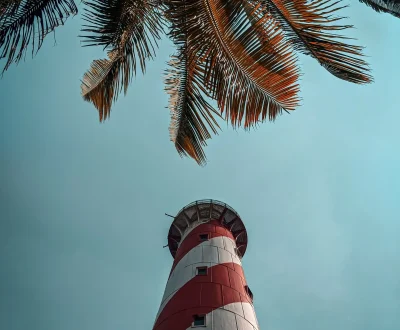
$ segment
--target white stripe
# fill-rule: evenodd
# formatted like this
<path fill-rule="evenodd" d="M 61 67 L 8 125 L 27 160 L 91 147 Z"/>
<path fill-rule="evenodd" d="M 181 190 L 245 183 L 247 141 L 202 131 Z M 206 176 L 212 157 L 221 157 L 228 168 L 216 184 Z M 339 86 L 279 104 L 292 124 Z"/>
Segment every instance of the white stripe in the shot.
<path fill-rule="evenodd" d="M 186 228 L 181 238 L 180 243 L 182 243 L 187 236 L 188 236 L 191 231 L 200 225 L 207 223 L 208 223 L 211 221 L 208 219 L 204 220 L 196 221 L 192 223 L 191 223 L 189 227 Z M 179 243 L 178 247 L 180 245 Z"/>
<path fill-rule="evenodd" d="M 226 305 L 218 309 L 214 310 L 206 315 L 206 327 L 199 327 L 199 330 L 258 330 L 258 323 L 256 318 L 252 304 L 246 303 L 237 302 L 230 304 Z M 252 311 L 250 316 L 248 316 L 243 313 L 243 309 L 244 310 Z M 190 326 L 187 330 L 193 330 L 193 327 Z"/>
<path fill-rule="evenodd" d="M 241 266 L 241 260 L 235 253 L 236 244 L 231 238 L 224 236 L 219 236 L 203 242 L 192 249 L 181 259 L 175 267 L 167 283 L 163 298 L 157 315 L 156 320 L 165 306 L 177 291 L 193 278 L 195 277 L 196 267 L 203 266 L 211 267 L 219 264 L 228 263 L 235 263 Z"/>

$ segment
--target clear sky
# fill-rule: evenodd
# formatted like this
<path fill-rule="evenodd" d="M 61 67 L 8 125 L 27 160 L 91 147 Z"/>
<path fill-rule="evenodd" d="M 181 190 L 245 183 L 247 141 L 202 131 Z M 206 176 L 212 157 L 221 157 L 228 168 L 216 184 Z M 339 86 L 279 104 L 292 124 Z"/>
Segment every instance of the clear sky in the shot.
<path fill-rule="evenodd" d="M 80 47 L 78 36 L 81 20 L 77 16 L 56 31 L 57 46 L 51 35 L 37 56 L 11 68 L 0 81 L 1 107 L 0 136 L 0 330 L 151 330 L 173 260 L 167 249 L 163 249 L 171 220 L 164 213 L 174 214 L 187 203 L 204 198 L 220 199 L 234 207 L 244 219 L 249 235 L 249 247 L 243 260 L 246 275 L 255 298 L 255 306 L 261 330 L 400 330 L 400 147 L 399 52 L 400 20 L 376 13 L 354 0 L 350 8 L 344 12 L 357 28 L 353 33 L 366 48 L 376 82 L 368 86 L 358 86 L 335 79 L 310 58 L 303 58 L 302 96 L 304 105 L 290 115 L 283 115 L 273 124 L 268 123 L 250 133 L 223 126 L 223 132 L 210 142 L 206 150 L 209 162 L 205 168 L 198 167 L 191 159 L 180 159 L 169 139 L 167 97 L 163 90 L 162 74 L 173 48 L 165 38 L 161 43 L 157 59 L 149 64 L 146 76 L 139 75 L 126 96 L 119 99 L 109 120 L 100 125 L 95 107 L 80 98 L 80 80 L 92 59 L 104 57 L 101 49 Z"/>

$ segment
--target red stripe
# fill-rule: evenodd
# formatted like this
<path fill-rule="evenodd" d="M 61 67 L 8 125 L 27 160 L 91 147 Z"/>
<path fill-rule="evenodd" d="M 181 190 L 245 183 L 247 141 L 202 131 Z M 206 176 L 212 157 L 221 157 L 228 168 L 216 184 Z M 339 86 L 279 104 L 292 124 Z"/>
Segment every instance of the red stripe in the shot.
<path fill-rule="evenodd" d="M 214 310 L 231 303 L 240 302 L 246 302 L 251 303 L 251 299 L 247 295 L 244 288 L 246 284 L 243 272 L 242 267 L 234 263 L 225 263 L 208 268 L 208 274 L 204 276 L 196 276 L 175 293 L 175 294 L 163 309 L 160 314 L 153 329 L 156 330 L 186 330 L 193 323 L 193 315 L 198 314 L 207 314 Z"/>
<path fill-rule="evenodd" d="M 209 238 L 213 238 L 221 236 L 230 237 L 234 242 L 235 240 L 231 232 L 222 225 L 218 220 L 212 220 L 206 224 L 202 224 L 193 229 L 185 239 L 181 242 L 179 247 L 175 256 L 174 262 L 171 271 L 170 275 L 175 267 L 182 258 L 191 250 L 198 245 L 202 243 L 199 236 L 201 234 L 209 234 Z"/>

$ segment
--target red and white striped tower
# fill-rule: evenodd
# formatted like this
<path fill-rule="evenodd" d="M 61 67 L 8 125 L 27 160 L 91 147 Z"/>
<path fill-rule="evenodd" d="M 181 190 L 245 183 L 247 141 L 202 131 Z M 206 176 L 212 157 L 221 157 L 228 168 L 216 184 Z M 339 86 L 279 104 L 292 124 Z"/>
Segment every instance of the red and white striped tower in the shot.
<path fill-rule="evenodd" d="M 255 330 L 259 329 L 252 301 L 253 297 L 245 278 L 241 263 L 241 259 L 247 248 L 247 233 L 242 221 L 237 213 L 230 207 L 224 203 L 213 200 L 202 200 L 190 204 L 183 208 L 174 219 L 168 234 L 168 245 L 174 260 L 165 291 L 156 319 L 153 330 L 194 330 L 197 326 L 202 330 Z"/>

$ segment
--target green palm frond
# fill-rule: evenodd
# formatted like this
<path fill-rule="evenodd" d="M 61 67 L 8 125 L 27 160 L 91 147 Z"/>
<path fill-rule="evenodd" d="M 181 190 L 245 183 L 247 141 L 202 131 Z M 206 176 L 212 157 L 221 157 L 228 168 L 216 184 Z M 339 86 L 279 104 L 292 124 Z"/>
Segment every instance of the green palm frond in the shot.
<path fill-rule="evenodd" d="M 170 137 L 180 155 L 190 156 L 196 160 L 198 164 L 204 165 L 206 161 L 206 157 L 203 148 L 206 144 L 206 140 L 211 138 L 210 129 L 215 135 L 219 126 L 214 116 L 221 116 L 203 97 L 202 92 L 205 92 L 195 79 L 200 69 L 196 63 L 196 59 L 187 57 L 186 44 L 179 47 L 177 55 L 170 56 L 169 67 L 165 78 L 166 90 L 169 95 L 169 107 L 171 114 Z"/>
<path fill-rule="evenodd" d="M 210 97 L 199 78 L 202 73 L 202 69 L 199 65 L 199 59 L 188 52 L 188 37 L 186 33 L 186 29 L 178 29 L 173 24 L 169 34 L 177 49 L 177 54 L 171 56 L 168 68 L 165 75 L 165 89 L 169 97 L 169 106 L 171 117 L 170 128 L 170 139 L 174 144 L 180 156 L 189 156 L 196 160 L 199 165 L 203 165 L 207 162 L 203 147 L 207 145 L 206 140 L 211 138 L 210 129 L 213 134 L 218 134 L 219 125 L 214 117 L 222 117 L 203 97 Z M 166 6 L 166 15 L 170 21 L 172 18 L 169 6 Z M 185 20 L 181 23 L 185 25 Z"/>
<path fill-rule="evenodd" d="M 367 5 L 373 9 L 378 12 L 382 12 L 391 14 L 396 17 L 400 18 L 400 0 L 358 0 L 361 2 Z"/>
<path fill-rule="evenodd" d="M 84 19 L 91 24 L 84 26 L 83 32 L 88 33 L 82 37 L 87 46 L 99 45 L 110 52 L 113 56 L 108 60 L 98 60 L 93 62 L 90 71 L 85 74 L 81 88 L 84 99 L 93 103 L 99 111 L 101 121 L 109 116 L 112 103 L 117 97 L 122 88 L 127 92 L 127 88 L 139 65 L 144 73 L 146 60 L 152 58 L 155 54 L 155 48 L 163 30 L 163 18 L 154 3 L 148 0 L 96 0 L 83 2 L 88 6 L 84 15 Z"/>
<path fill-rule="evenodd" d="M 0 4 L 1 13 L 0 14 L 0 58 L 6 58 L 7 60 L 3 72 L 8 69 L 12 62 L 18 63 L 25 54 L 30 43 L 32 47 L 32 56 L 41 48 L 44 38 L 57 27 L 64 24 L 65 21 L 69 16 L 77 14 L 77 8 L 73 0 L 23 0 L 17 1 L 7 0 L 3 0 Z"/>
<path fill-rule="evenodd" d="M 0 0 L 0 15 L 4 13 L 7 7 L 12 4 L 17 4 L 21 2 L 21 0 Z"/>

